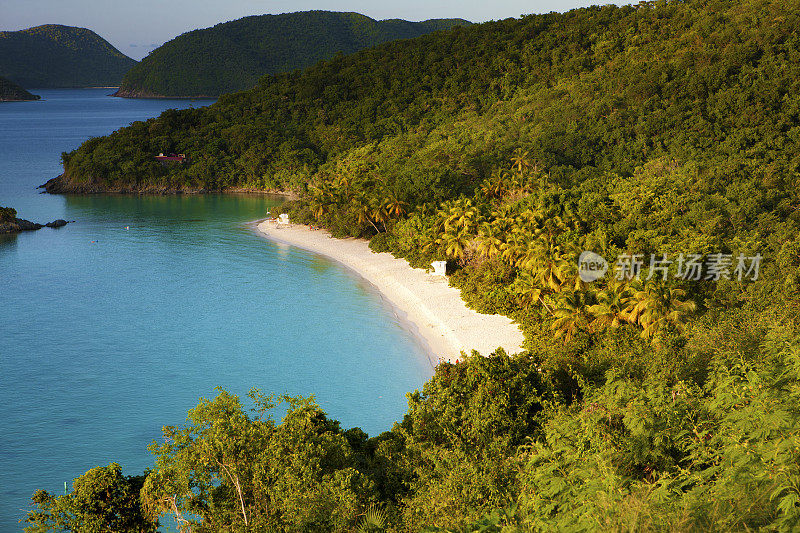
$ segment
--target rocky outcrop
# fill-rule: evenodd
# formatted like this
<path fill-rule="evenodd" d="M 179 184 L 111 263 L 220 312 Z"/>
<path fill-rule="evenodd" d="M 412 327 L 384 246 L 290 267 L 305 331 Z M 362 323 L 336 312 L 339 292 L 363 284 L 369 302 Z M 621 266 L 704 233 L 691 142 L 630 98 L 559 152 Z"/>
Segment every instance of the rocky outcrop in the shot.
<path fill-rule="evenodd" d="M 20 233 L 18 232 L 37 230 L 44 227 L 57 228 L 65 226 L 69 222 L 62 219 L 55 220 L 44 225 L 32 222 L 24 219 L 15 218 L 13 219 L 0 222 L 0 234 Z"/>
<path fill-rule="evenodd" d="M 41 224 L 31 222 L 23 219 L 16 218 L 10 221 L 0 222 L 0 234 L 9 233 L 15 233 L 23 231 L 37 230 L 43 227 Z"/>
<path fill-rule="evenodd" d="M 38 187 L 43 189 L 48 193 L 54 194 L 77 193 L 89 194 L 107 192 L 107 188 L 95 183 L 91 181 L 74 182 L 68 178 L 64 173 L 58 176 L 49 180 Z"/>

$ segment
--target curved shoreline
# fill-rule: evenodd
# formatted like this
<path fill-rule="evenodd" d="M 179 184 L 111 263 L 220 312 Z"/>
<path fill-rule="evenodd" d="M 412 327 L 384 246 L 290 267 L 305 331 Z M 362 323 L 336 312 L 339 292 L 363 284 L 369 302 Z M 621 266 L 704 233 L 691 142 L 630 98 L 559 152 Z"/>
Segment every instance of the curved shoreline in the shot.
<path fill-rule="evenodd" d="M 270 221 L 260 221 L 255 228 L 268 239 L 301 248 L 333 259 L 352 270 L 369 282 L 416 327 L 418 335 L 425 341 L 434 357 L 432 362 L 439 360 L 452 362 L 461 357 L 461 352 L 470 353 L 474 349 L 487 356 L 500 346 L 510 353 L 522 351 L 523 335 L 518 326 L 505 316 L 481 314 L 466 307 L 459 290 L 449 286 L 446 278 L 430 274 L 421 269 L 412 268 L 405 260 L 395 258 L 389 253 L 375 253 L 369 249 L 367 241 L 356 239 L 334 239 L 325 230 L 312 230 L 302 224 L 280 225 Z"/>

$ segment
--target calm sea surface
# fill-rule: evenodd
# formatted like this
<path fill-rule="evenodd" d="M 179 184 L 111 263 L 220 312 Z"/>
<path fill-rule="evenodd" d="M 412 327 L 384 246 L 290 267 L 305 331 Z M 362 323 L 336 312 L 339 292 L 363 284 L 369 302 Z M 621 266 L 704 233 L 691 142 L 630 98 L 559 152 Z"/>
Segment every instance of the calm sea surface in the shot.
<path fill-rule="evenodd" d="M 268 392 L 314 395 L 323 408 L 346 427 L 359 426 L 372 435 L 388 429 L 406 411 L 405 393 L 419 387 L 433 372 L 422 348 L 385 303 L 366 284 L 332 262 L 301 250 L 274 244 L 256 235 L 247 223 L 262 217 L 277 200 L 263 196 L 54 196 L 41 194 L 34 188 L 59 173 L 60 152 L 73 149 L 88 137 L 106 134 L 133 121 L 155 116 L 165 109 L 205 105 L 209 101 L 129 100 L 107 97 L 108 89 L 40 90 L 43 101 L 0 104 L 0 205 L 15 207 L 20 217 L 42 223 L 62 217 L 76 223 L 0 239 L 0 531 L 18 531 L 32 492 L 39 487 L 60 493 L 64 484 L 92 467 L 118 461 L 129 475 L 153 465 L 146 447 L 164 425 L 181 424 L 200 397 L 213 397 L 217 386 L 243 396 L 253 386 Z"/>

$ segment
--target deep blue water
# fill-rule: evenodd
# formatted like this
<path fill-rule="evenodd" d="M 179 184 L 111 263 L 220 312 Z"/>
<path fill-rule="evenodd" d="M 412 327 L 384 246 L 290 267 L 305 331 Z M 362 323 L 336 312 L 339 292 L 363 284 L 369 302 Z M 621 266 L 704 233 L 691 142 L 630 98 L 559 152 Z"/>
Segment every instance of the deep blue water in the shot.
<path fill-rule="evenodd" d="M 268 392 L 315 395 L 322 408 L 346 427 L 359 426 L 372 435 L 388 429 L 406 411 L 405 393 L 419 387 L 433 372 L 421 346 L 392 311 L 369 286 L 334 263 L 301 250 L 272 243 L 256 235 L 248 223 L 263 216 L 279 199 L 252 195 L 165 196 L 55 196 L 39 194 L 35 187 L 59 173 L 60 152 L 73 149 L 88 137 L 105 134 L 131 122 L 158 115 L 164 108 L 206 105 L 204 101 L 130 100 L 107 97 L 107 89 L 40 90 L 43 101 L 0 104 L 0 205 L 15 207 L 20 217 L 40 222 L 61 218 L 76 222 L 58 230 L 48 229 L 0 238 L 0 467 L 0 531 L 18 531 L 32 492 L 39 487 L 61 493 L 64 484 L 92 467 L 118 461 L 128 474 L 139 473 L 153 462 L 146 448 L 164 426 L 184 423 L 187 410 L 220 387 L 243 396 L 253 386 Z"/>

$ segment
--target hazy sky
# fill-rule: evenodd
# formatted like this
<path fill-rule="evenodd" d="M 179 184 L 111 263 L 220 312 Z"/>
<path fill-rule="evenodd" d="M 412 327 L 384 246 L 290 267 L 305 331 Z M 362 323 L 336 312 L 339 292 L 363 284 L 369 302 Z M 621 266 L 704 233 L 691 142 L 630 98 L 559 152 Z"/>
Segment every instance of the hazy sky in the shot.
<path fill-rule="evenodd" d="M 432 1 L 428 0 L 298 0 L 292 1 L 272 0 L 0 0 L 0 30 L 17 30 L 49 23 L 86 27 L 98 33 L 127 55 L 139 60 L 155 47 L 184 32 L 251 15 L 272 14 L 316 9 L 334 11 L 355 11 L 376 19 L 397 18 L 416 21 L 434 18 L 463 18 L 476 22 L 519 16 L 523 14 L 559 11 L 596 4 L 619 3 L 608 0 L 461 0 Z"/>

